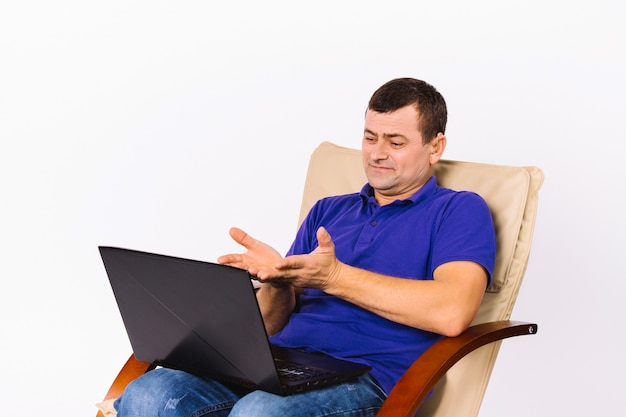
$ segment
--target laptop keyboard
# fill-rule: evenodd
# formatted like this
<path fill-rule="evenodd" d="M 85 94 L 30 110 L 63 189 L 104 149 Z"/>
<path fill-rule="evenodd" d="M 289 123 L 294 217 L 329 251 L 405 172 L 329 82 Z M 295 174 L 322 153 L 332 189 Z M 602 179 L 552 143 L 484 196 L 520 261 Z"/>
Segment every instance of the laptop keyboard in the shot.
<path fill-rule="evenodd" d="M 333 373 L 327 370 L 290 362 L 282 360 L 276 360 L 276 364 L 277 370 L 281 378 L 296 382 L 313 378 L 320 378 Z"/>

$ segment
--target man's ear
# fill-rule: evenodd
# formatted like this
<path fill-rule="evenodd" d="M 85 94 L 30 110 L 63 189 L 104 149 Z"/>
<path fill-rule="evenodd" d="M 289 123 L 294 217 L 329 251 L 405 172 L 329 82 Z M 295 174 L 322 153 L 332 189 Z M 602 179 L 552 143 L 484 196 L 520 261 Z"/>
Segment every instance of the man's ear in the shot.
<path fill-rule="evenodd" d="M 433 165 L 438 162 L 441 158 L 447 144 L 447 138 L 443 133 L 439 132 L 435 138 L 431 141 L 430 145 L 431 149 L 430 160 L 430 164 Z"/>

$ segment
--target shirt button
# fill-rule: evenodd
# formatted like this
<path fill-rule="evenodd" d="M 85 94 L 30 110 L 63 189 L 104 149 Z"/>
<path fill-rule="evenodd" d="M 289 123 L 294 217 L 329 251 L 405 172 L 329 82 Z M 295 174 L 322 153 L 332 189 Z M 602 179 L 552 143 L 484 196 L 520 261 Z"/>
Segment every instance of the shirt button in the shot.
<path fill-rule="evenodd" d="M 377 222 L 375 221 L 371 221 L 371 226 L 376 226 L 377 224 Z"/>

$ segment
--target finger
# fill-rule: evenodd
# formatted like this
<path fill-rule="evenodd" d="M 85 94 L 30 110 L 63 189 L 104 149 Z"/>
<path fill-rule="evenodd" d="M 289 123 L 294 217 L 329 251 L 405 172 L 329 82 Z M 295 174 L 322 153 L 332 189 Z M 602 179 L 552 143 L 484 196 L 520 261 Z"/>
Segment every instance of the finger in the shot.
<path fill-rule="evenodd" d="M 250 272 L 249 271 L 248 265 L 247 265 L 244 263 L 231 263 L 229 264 L 223 264 L 223 265 L 239 269 Z M 252 273 L 251 275 L 253 275 Z"/>
<path fill-rule="evenodd" d="M 248 270 L 249 266 L 242 260 L 237 258 L 236 255 L 223 255 L 225 256 L 220 256 L 217 260 L 218 264 L 234 267 L 241 269 Z"/>
<path fill-rule="evenodd" d="M 273 265 L 276 270 L 283 271 L 303 268 L 305 263 L 305 259 L 303 255 L 292 255 L 285 258 L 279 262 Z"/>
<path fill-rule="evenodd" d="M 220 264 L 230 264 L 236 262 L 237 262 L 240 257 L 239 255 L 227 254 L 229 255 L 225 255 L 219 256 L 216 261 Z"/>
<path fill-rule="evenodd" d="M 233 226 L 229 231 L 230 236 L 239 244 L 247 248 L 249 248 L 257 241 L 242 230 Z"/>
<path fill-rule="evenodd" d="M 334 246 L 332 238 L 325 228 L 322 226 L 318 228 L 316 235 L 318 241 L 319 249 L 325 252 L 334 250 Z"/>

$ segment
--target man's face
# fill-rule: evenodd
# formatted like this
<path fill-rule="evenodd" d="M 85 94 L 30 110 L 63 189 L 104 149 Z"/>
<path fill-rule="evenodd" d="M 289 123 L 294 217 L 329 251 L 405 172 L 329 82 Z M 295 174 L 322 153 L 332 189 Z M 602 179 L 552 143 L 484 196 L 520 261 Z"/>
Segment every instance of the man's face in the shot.
<path fill-rule="evenodd" d="M 374 188 L 377 201 L 382 205 L 401 199 L 407 198 L 416 192 L 431 177 L 431 167 L 439 158 L 437 144 L 439 136 L 427 145 L 423 145 L 422 136 L 418 130 L 417 111 L 410 105 L 389 113 L 380 113 L 370 110 L 366 112 L 364 134 L 362 145 L 362 154 L 364 169 L 370 185 Z"/>

